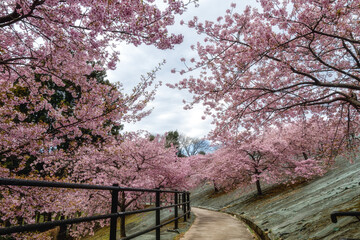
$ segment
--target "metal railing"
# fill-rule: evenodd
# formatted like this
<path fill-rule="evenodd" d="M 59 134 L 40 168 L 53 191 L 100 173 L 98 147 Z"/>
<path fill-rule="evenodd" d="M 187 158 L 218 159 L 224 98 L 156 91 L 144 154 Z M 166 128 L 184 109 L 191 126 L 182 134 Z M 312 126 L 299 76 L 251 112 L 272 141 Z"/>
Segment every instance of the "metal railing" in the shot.
<path fill-rule="evenodd" d="M 82 184 L 68 183 L 15 179 L 0 178 L 0 185 L 15 186 L 45 187 L 54 188 L 86 189 L 97 190 L 107 190 L 111 191 L 111 213 L 109 214 L 83 217 L 32 224 L 0 228 L 0 236 L 8 234 L 25 232 L 30 231 L 43 231 L 51 229 L 58 226 L 62 226 L 66 225 L 105 219 L 110 219 L 110 240 L 116 240 L 117 228 L 117 218 L 135 214 L 155 211 L 155 226 L 129 236 L 121 238 L 120 240 L 131 239 L 152 231 L 156 229 L 156 240 L 160 240 L 160 228 L 170 223 L 174 222 L 174 228 L 178 230 L 178 220 L 182 218 L 186 221 L 190 216 L 191 209 L 190 206 L 190 192 L 181 191 L 166 190 L 154 189 L 145 189 L 120 187 L 117 185 L 109 186 Z M 118 212 L 119 192 L 140 192 L 155 193 L 155 207 L 139 210 Z M 160 210 L 174 208 L 174 218 L 161 224 Z M 165 206 L 161 206 L 161 193 L 170 194 L 174 194 L 174 204 Z M 183 214 L 179 216 L 178 211 L 179 206 L 182 206 Z M 181 202 L 179 202 L 179 196 L 181 196 Z"/>
<path fill-rule="evenodd" d="M 337 212 L 332 212 L 330 216 L 333 223 L 337 223 L 337 217 L 349 216 L 356 217 L 360 222 L 360 212 L 356 211 L 346 212 L 335 211 Z M 339 239 L 342 240 L 358 240 L 360 239 L 355 239 L 343 238 Z"/>
<path fill-rule="evenodd" d="M 360 212 L 354 211 L 349 212 L 345 212 L 335 211 L 337 212 L 332 212 L 331 215 L 331 219 L 333 223 L 337 223 L 337 217 L 344 216 L 351 216 L 356 217 L 360 222 Z"/>

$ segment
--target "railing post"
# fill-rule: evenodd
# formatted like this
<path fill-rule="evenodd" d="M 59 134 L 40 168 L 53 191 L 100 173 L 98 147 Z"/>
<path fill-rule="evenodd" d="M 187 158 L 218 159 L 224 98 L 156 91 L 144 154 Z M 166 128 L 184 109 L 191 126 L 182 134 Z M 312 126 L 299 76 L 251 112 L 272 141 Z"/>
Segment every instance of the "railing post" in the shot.
<path fill-rule="evenodd" d="M 113 190 L 112 190 L 111 194 L 112 196 L 111 209 L 111 213 L 117 213 L 118 207 L 118 196 L 119 190 L 117 189 Z M 116 240 L 117 221 L 117 217 L 115 216 L 113 217 L 111 217 L 110 224 L 110 240 Z M 117 184 L 113 184 L 114 187 L 120 186 Z"/>
<path fill-rule="evenodd" d="M 126 218 L 126 217 L 127 216 L 124 215 L 120 216 L 120 237 L 126 237 L 126 232 L 125 227 L 126 229 L 126 222 L 125 224 Z M 126 198 L 125 191 L 122 191 L 121 194 L 121 199 L 120 210 L 121 212 L 125 212 L 126 210 Z"/>
<path fill-rule="evenodd" d="M 190 193 L 189 192 L 185 195 L 187 195 L 187 200 L 188 204 L 187 205 L 188 217 L 190 220 L 191 215 L 190 210 L 191 212 L 190 201 Z"/>
<path fill-rule="evenodd" d="M 184 193 L 186 192 L 182 193 L 182 199 L 183 207 L 184 221 L 185 223 L 187 221 L 186 206 L 186 193 Z"/>
<path fill-rule="evenodd" d="M 67 231 L 67 227 L 64 223 L 63 225 L 60 225 L 59 231 L 57 235 L 57 239 L 66 239 Z M 61 215 L 60 220 L 64 220 L 65 218 L 65 216 L 63 215 Z"/>
<path fill-rule="evenodd" d="M 181 207 L 184 213 L 180 218 L 184 217 L 185 223 L 189 217 L 190 219 L 190 192 L 167 191 L 163 191 L 159 189 L 120 188 L 118 184 L 114 184 L 112 186 L 104 186 L 84 184 L 61 183 L 41 181 L 15 179 L 11 180 L 0 178 L 0 185 L 12 185 L 19 186 L 42 187 L 67 188 L 89 189 L 110 191 L 111 195 L 111 214 L 89 216 L 81 217 L 81 211 L 77 211 L 74 218 L 65 217 L 58 214 L 55 217 L 53 222 L 33 224 L 11 227 L 9 222 L 4 222 L 5 228 L 0 228 L 0 235 L 30 231 L 35 231 L 53 228 L 60 225 L 60 229 L 65 229 L 66 225 L 99 220 L 102 219 L 110 219 L 110 240 L 116 240 L 118 233 L 117 221 L 120 216 L 123 217 L 126 210 L 126 196 L 125 192 L 150 192 L 152 194 L 156 193 L 155 200 L 156 209 L 152 208 L 141 211 L 130 211 L 126 212 L 126 215 L 130 215 L 136 213 L 152 211 L 156 210 L 156 217 L 155 221 L 156 227 L 152 227 L 140 232 L 134 234 L 128 237 L 130 239 L 144 234 L 155 229 L 156 229 L 156 240 L 160 240 L 161 212 L 162 209 L 175 207 L 175 216 L 176 220 L 173 219 L 167 222 L 168 223 L 175 221 L 175 229 L 179 228 L 178 227 L 179 210 Z M 161 194 L 165 192 L 167 193 L 174 193 L 174 206 L 168 206 L 161 207 Z M 39 222 L 40 214 L 42 217 L 42 213 L 36 212 L 35 222 Z M 48 217 L 52 220 L 50 214 L 45 214 L 43 218 Z M 360 216 L 360 212 L 355 212 L 355 216 Z M 22 223 L 24 219 L 14 219 Z M 119 192 L 121 192 L 121 200 L 120 202 Z M 61 240 L 66 237 L 60 235 Z M 121 222 L 125 225 L 125 220 Z M 125 230 L 125 226 L 121 229 Z"/>
<path fill-rule="evenodd" d="M 155 202 L 156 208 L 158 208 L 160 207 L 160 191 L 156 191 L 156 204 Z M 156 212 L 156 226 L 159 226 L 161 221 L 160 218 L 160 209 L 157 209 Z M 160 228 L 158 228 L 160 227 L 156 228 L 156 240 L 160 240 Z"/>
<path fill-rule="evenodd" d="M 175 202 L 173 203 L 175 204 L 174 211 L 175 217 L 176 221 L 175 219 L 175 224 L 174 229 L 178 229 L 178 218 L 177 220 L 178 216 L 178 205 L 177 207 L 178 201 L 178 194 L 176 191 L 174 198 Z"/>

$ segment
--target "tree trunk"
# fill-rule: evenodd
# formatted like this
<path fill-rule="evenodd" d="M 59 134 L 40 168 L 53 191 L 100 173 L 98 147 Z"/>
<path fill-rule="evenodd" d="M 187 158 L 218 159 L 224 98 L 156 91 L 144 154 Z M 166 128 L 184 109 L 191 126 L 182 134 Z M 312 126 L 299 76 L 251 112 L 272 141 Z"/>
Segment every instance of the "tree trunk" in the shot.
<path fill-rule="evenodd" d="M 263 194 L 261 188 L 260 181 L 259 177 L 262 171 L 259 171 L 257 167 L 255 169 L 255 174 L 257 177 L 256 183 L 257 191 L 258 195 L 262 195 Z"/>
<path fill-rule="evenodd" d="M 47 221 L 51 222 L 52 220 L 52 213 L 50 212 L 46 214 L 46 221 Z"/>
<path fill-rule="evenodd" d="M 39 223 L 40 217 L 40 212 L 36 211 L 35 214 L 35 223 Z"/>
<path fill-rule="evenodd" d="M 257 191 L 258 195 L 262 195 L 263 194 L 262 191 L 260 183 L 260 180 L 257 180 L 256 183 Z"/>
<path fill-rule="evenodd" d="M 213 179 L 214 192 L 217 193 L 219 192 L 219 190 L 217 186 L 215 181 Z"/>
<path fill-rule="evenodd" d="M 19 225 L 23 225 L 24 218 L 22 217 L 16 217 L 17 221 Z"/>

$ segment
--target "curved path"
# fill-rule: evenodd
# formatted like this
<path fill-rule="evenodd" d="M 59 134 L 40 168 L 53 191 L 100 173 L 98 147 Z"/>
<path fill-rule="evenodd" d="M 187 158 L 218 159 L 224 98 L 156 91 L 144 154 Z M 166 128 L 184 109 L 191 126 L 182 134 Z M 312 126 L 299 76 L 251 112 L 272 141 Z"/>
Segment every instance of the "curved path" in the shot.
<path fill-rule="evenodd" d="M 186 232 L 184 236 L 181 240 L 253 240 L 254 238 L 250 232 L 245 224 L 234 217 L 227 214 L 196 208 L 191 208 L 191 210 L 196 216 L 196 218 L 190 229 Z"/>

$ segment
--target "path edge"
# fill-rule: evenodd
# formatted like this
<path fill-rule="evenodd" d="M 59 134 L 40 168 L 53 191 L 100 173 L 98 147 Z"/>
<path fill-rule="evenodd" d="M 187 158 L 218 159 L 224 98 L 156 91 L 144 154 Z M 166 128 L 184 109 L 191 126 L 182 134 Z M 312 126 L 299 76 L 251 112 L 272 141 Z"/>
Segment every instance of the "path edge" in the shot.
<path fill-rule="evenodd" d="M 264 231 L 257 225 L 254 222 L 247 218 L 238 214 L 230 213 L 234 215 L 235 215 L 238 219 L 242 221 L 251 229 L 252 229 L 259 239 L 264 240 L 271 240 L 266 231 Z"/>
<path fill-rule="evenodd" d="M 234 216 L 239 220 L 246 224 L 255 234 L 258 239 L 265 240 L 272 240 L 268 235 L 266 231 L 264 231 L 256 224 L 251 220 L 250 219 L 243 216 L 242 215 L 230 212 L 227 212 L 223 210 L 220 210 L 209 207 L 203 206 L 193 206 L 202 209 L 219 212 L 228 214 Z"/>

